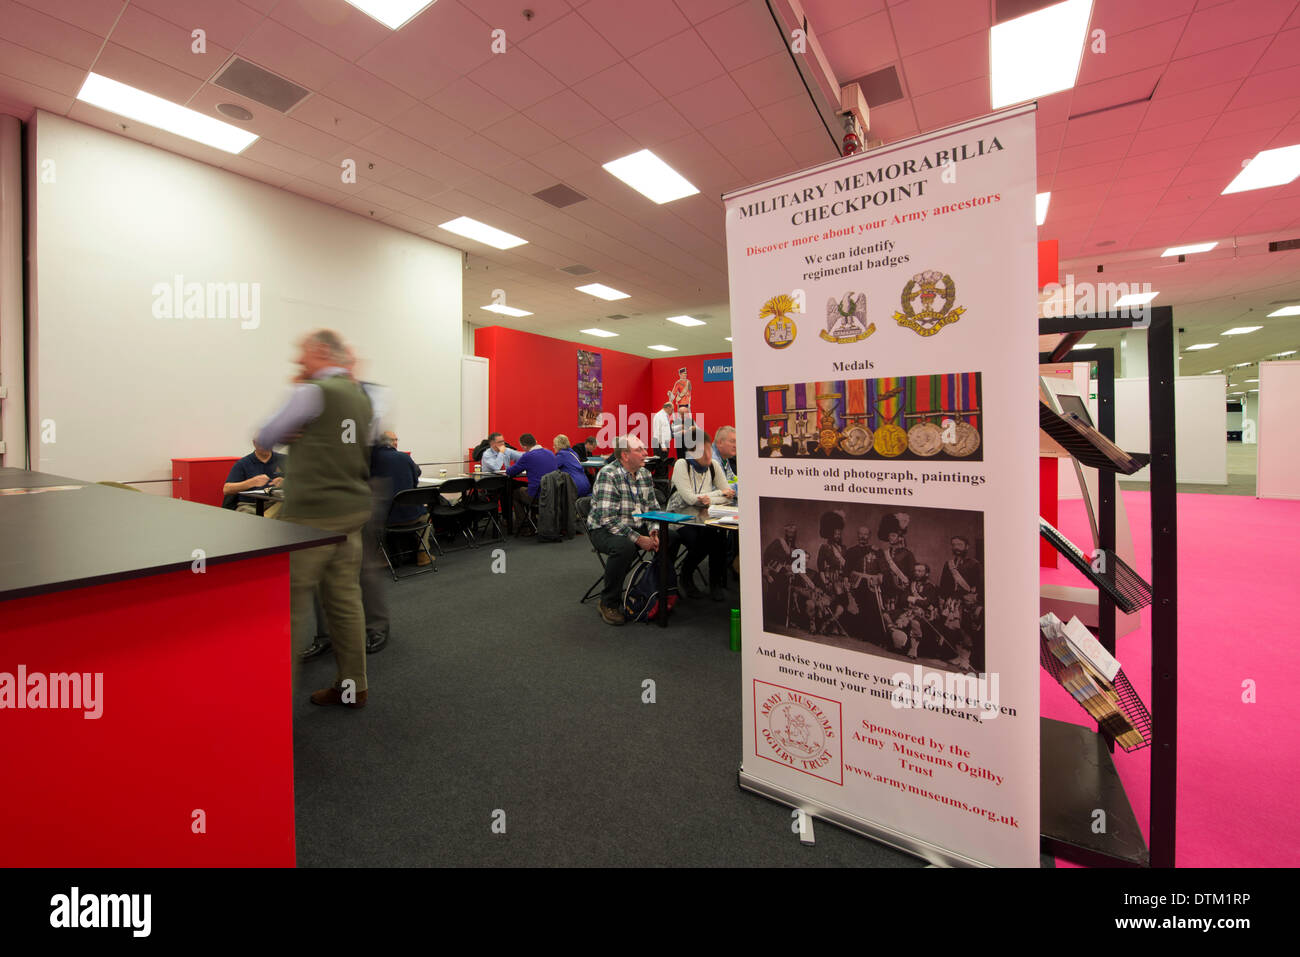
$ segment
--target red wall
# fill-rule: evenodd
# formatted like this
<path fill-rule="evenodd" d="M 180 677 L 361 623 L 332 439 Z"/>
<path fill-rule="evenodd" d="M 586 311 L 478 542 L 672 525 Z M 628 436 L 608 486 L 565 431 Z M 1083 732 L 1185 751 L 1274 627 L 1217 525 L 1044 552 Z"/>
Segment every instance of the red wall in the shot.
<path fill-rule="evenodd" d="M 475 329 L 475 354 L 489 359 L 489 427 L 504 434 L 508 442 L 517 446 L 520 433 L 531 431 L 546 448 L 558 432 L 567 435 L 573 444 L 600 430 L 578 427 L 577 372 L 577 349 L 582 349 L 602 355 L 603 411 L 614 415 L 640 413 L 646 417 L 647 429 L 653 413 L 661 407 L 680 367 L 686 366 L 692 383 L 694 409 L 703 413 L 705 428 L 711 432 L 719 425 L 735 423 L 732 382 L 703 383 L 703 360 L 725 358 L 728 354 L 653 359 L 495 326 Z"/>
<path fill-rule="evenodd" d="M 651 387 L 651 359 L 509 329 L 494 326 L 475 329 L 475 354 L 489 359 L 489 429 L 502 432 L 508 442 L 517 447 L 520 433 L 531 431 L 542 445 L 549 448 L 555 435 L 563 432 L 573 444 L 598 433 L 598 429 L 578 427 L 577 352 L 579 348 L 602 355 L 603 410 L 618 416 L 620 404 L 625 406 L 627 416 L 638 411 L 649 416 L 651 410 L 647 408 Z"/>
<path fill-rule="evenodd" d="M 656 411 L 668 397 L 668 393 L 678 377 L 678 369 L 686 367 L 692 387 L 692 410 L 702 423 L 703 428 L 712 435 L 720 425 L 736 425 L 733 381 L 703 382 L 703 361 L 730 357 L 730 353 L 662 358 L 650 360 L 653 367 L 651 395 L 646 402 Z"/>

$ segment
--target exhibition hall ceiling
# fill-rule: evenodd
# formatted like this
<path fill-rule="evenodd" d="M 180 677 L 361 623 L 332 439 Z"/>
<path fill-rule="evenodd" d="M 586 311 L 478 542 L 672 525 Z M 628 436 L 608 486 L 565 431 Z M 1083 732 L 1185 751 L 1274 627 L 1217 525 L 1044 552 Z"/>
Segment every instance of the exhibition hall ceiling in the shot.
<path fill-rule="evenodd" d="M 828 126 L 772 9 L 800 8 L 787 0 L 501 0 L 439 0 L 394 32 L 341 0 L 0 0 L 0 109 L 26 119 L 38 108 L 97 126 L 467 251 L 464 318 L 644 354 L 651 344 L 673 344 L 681 354 L 726 352 L 730 330 L 721 193 L 835 158 L 840 130 Z M 1038 100 L 1038 190 L 1053 194 L 1039 238 L 1060 240 L 1061 272 L 1077 282 L 1147 284 L 1175 311 L 1183 345 L 1217 341 L 1214 349 L 1184 354 L 1182 372 L 1192 375 L 1300 347 L 1300 317 L 1264 318 L 1279 305 L 1300 303 L 1300 251 L 1268 252 L 1267 242 L 1300 238 L 1300 182 L 1223 196 L 1224 186 L 1261 150 L 1300 144 L 1300 0 L 1094 0 L 1087 44 L 1074 88 Z M 993 25 L 1049 6 L 1041 0 L 803 0 L 808 35 L 839 84 L 860 83 L 871 105 L 869 140 L 886 144 L 990 111 L 990 31 Z M 237 156 L 99 110 L 75 98 L 91 71 L 215 117 L 217 104 L 237 104 L 253 115 L 243 126 L 261 137 Z M 649 148 L 697 187 L 700 193 L 658 206 L 605 171 L 601 164 Z M 284 114 L 213 83 L 235 55 L 302 86 L 307 95 Z M 453 235 L 437 226 L 464 215 L 526 239 L 528 244 L 502 251 Z M 496 290 L 533 315 L 515 319 L 483 311 Z M 563 184 L 586 198 L 558 208 L 533 194 Z M 588 281 L 615 287 L 630 297 L 608 303 L 574 290 Z M 1217 241 L 1212 252 L 1160 259 L 1164 247 Z M 705 320 L 689 329 L 664 321 L 681 313 Z M 1224 339 L 1224 329 L 1261 324 L 1259 332 Z M 621 335 L 597 340 L 578 331 L 594 325 Z M 355 185 L 340 175 L 347 159 L 356 161 Z M 205 52 L 195 52 L 195 30 L 202 30 Z"/>

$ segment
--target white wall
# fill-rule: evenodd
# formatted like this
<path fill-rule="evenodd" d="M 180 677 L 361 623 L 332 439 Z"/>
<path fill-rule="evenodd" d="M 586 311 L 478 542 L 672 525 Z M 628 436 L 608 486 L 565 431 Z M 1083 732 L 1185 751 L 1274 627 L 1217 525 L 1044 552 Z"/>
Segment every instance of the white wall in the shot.
<path fill-rule="evenodd" d="M 1202 375 L 1175 378 L 1175 431 L 1176 480 L 1180 483 L 1227 484 L 1226 443 L 1227 417 L 1225 397 L 1226 381 L 1223 375 Z M 1116 400 L 1116 444 L 1128 452 L 1150 452 L 1147 378 L 1125 378 L 1115 380 Z M 1135 481 L 1150 481 L 1150 468 L 1143 468 L 1129 478 Z"/>
<path fill-rule="evenodd" d="M 401 443 L 421 462 L 458 458 L 462 331 L 461 252 L 325 205 L 159 149 L 45 113 L 38 113 L 34 136 L 37 161 L 55 160 L 56 181 L 36 186 L 33 294 L 35 298 L 33 468 L 93 481 L 171 477 L 171 457 L 245 455 L 253 429 L 279 405 L 295 372 L 296 341 L 313 328 L 332 327 L 353 344 L 362 361 L 358 373 L 392 388 Z M 170 284 L 178 274 L 188 283 L 243 283 L 260 291 L 260 318 L 156 318 L 156 284 Z M 53 421 L 55 442 L 40 441 L 41 423 Z"/>
<path fill-rule="evenodd" d="M 1300 361 L 1269 361 L 1259 365 L 1258 422 L 1258 449 L 1257 498 L 1300 499 L 1300 447 L 1295 440 L 1296 423 L 1300 421 Z"/>

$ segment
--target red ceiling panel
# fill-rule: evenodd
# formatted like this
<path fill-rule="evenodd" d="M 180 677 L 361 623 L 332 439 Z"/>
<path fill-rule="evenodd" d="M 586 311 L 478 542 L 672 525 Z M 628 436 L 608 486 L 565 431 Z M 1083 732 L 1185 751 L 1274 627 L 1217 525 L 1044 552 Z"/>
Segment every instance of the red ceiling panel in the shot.
<path fill-rule="evenodd" d="M 566 86 L 540 66 L 525 53 L 518 51 L 512 54 L 497 55 L 468 75 L 470 79 L 517 110 L 522 110 L 563 90 Z"/>
<path fill-rule="evenodd" d="M 693 126 L 668 102 L 660 100 L 643 109 L 624 117 L 617 121 L 619 128 L 647 148 L 653 148 L 661 143 L 677 139 L 692 132 Z"/>
<path fill-rule="evenodd" d="M 631 58 L 629 62 L 663 97 L 672 96 L 720 76 L 726 71 L 698 33 L 693 30 L 686 30 Z"/>
<path fill-rule="evenodd" d="M 606 118 L 570 89 L 566 89 L 535 104 L 524 111 L 527 116 L 562 141 L 604 125 Z"/>
<path fill-rule="evenodd" d="M 754 107 L 761 107 L 797 96 L 802 96 L 807 104 L 807 93 L 788 51 L 783 50 L 732 72 L 733 77 Z"/>
<path fill-rule="evenodd" d="M 889 12 L 882 12 L 853 22 L 847 27 L 827 32 L 817 31 L 817 38 L 836 76 L 843 84 L 858 79 L 878 68 L 898 60 L 899 56 L 894 40 L 894 34 Z"/>
<path fill-rule="evenodd" d="M 1105 52 L 1093 52 L 1091 43 L 1085 45 L 1078 83 L 1084 84 L 1166 63 L 1177 44 L 1187 18 L 1175 18 L 1121 34 L 1107 34 Z"/>
<path fill-rule="evenodd" d="M 1286 19 L 1295 9 L 1294 0 L 1232 0 L 1204 10 L 1198 10 L 1189 20 L 1184 34 L 1175 51 L 1175 56 L 1181 58 L 1264 36 L 1270 37 L 1281 28 Z"/>
<path fill-rule="evenodd" d="M 1084 116 L 1076 116 L 1069 120 L 1064 140 L 1064 147 L 1085 147 L 1104 141 L 1112 141 L 1116 137 L 1122 137 L 1128 140 L 1141 124 L 1147 108 L 1146 103 L 1138 103 Z"/>
<path fill-rule="evenodd" d="M 1149 105 L 1142 125 L 1142 129 L 1153 129 L 1205 116 L 1217 115 L 1224 109 L 1240 85 L 1238 81 L 1231 81 L 1186 93 L 1165 96 L 1158 93 Z"/>
<path fill-rule="evenodd" d="M 1191 13 L 1196 5 L 1196 0 L 1143 0 L 1139 3 L 1132 0 L 1094 0 L 1090 30 L 1103 29 L 1109 35 L 1117 35 L 1155 24 L 1168 19 L 1183 17 Z"/>
<path fill-rule="evenodd" d="M 673 106 L 698 129 L 738 116 L 750 110 L 751 105 L 730 75 L 718 78 L 670 99 Z"/>
<path fill-rule="evenodd" d="M 695 28 L 727 70 L 734 70 L 754 62 L 782 49 L 787 41 L 772 18 L 756 17 L 748 6 L 739 6 L 696 24 Z"/>
<path fill-rule="evenodd" d="M 987 113 L 990 109 L 990 88 L 986 78 L 978 78 L 949 88 L 939 92 L 913 98 L 918 120 L 922 129 L 936 129 L 949 124 Z"/>
<path fill-rule="evenodd" d="M 519 44 L 519 48 L 564 84 L 571 85 L 619 62 L 622 58 L 616 50 L 602 39 L 595 29 L 576 13 L 570 13 L 549 26 L 530 36 Z"/>
<path fill-rule="evenodd" d="M 1231 80 L 1238 80 L 1248 75 L 1252 67 L 1270 44 L 1268 38 L 1259 38 L 1248 42 L 1210 51 L 1196 56 L 1175 60 L 1168 65 L 1158 87 L 1158 93 L 1162 95 L 1187 92 Z"/>
<path fill-rule="evenodd" d="M 908 90 L 914 95 L 929 93 L 964 82 L 989 76 L 989 36 L 987 32 L 977 32 L 915 55 L 906 56 L 903 61 Z"/>
<path fill-rule="evenodd" d="M 894 26 L 900 52 L 904 57 L 919 53 L 973 33 L 981 33 L 986 39 L 991 25 L 989 5 L 982 3 L 967 3 L 953 4 L 944 0 L 908 0 L 889 9 Z"/>
<path fill-rule="evenodd" d="M 1096 82 L 1074 88 L 1070 108 L 1071 115 L 1077 116 L 1135 101 L 1145 99 L 1151 95 L 1163 71 L 1163 66 L 1126 73 Z"/>
<path fill-rule="evenodd" d="M 617 119 L 648 106 L 661 98 L 654 88 L 627 62 L 622 62 L 576 84 L 572 88 L 605 116 L 611 119 Z"/>
<path fill-rule="evenodd" d="M 628 3 L 623 0 L 591 0 L 579 8 L 579 14 L 625 57 L 629 57 L 689 27 L 689 23 L 671 0 L 639 0 L 635 3 Z"/>

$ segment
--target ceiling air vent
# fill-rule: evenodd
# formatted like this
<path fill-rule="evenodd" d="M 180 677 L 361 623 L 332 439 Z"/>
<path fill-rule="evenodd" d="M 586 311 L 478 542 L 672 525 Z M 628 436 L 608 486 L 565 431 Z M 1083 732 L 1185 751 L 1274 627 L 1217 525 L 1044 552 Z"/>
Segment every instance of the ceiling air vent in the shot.
<path fill-rule="evenodd" d="M 605 318 L 612 320 L 621 320 L 629 318 L 627 315 L 621 314 L 613 314 L 608 316 Z"/>
<path fill-rule="evenodd" d="M 236 55 L 212 82 L 218 86 L 286 114 L 303 99 L 309 95 L 309 91 Z"/>
<path fill-rule="evenodd" d="M 901 99 L 903 95 L 896 68 L 892 65 L 865 76 L 856 81 L 860 87 L 869 107 L 874 108 Z"/>
<path fill-rule="evenodd" d="M 577 276 L 590 274 L 596 272 L 596 270 L 582 264 L 576 264 L 566 267 L 561 267 L 561 271 Z"/>
<path fill-rule="evenodd" d="M 563 208 L 584 201 L 587 197 L 565 185 L 559 184 L 536 192 L 531 195 L 557 208 Z"/>
<path fill-rule="evenodd" d="M 1274 252 L 1300 249 L 1300 238 L 1281 241 L 1271 242 L 1268 245 L 1269 252 Z"/>

